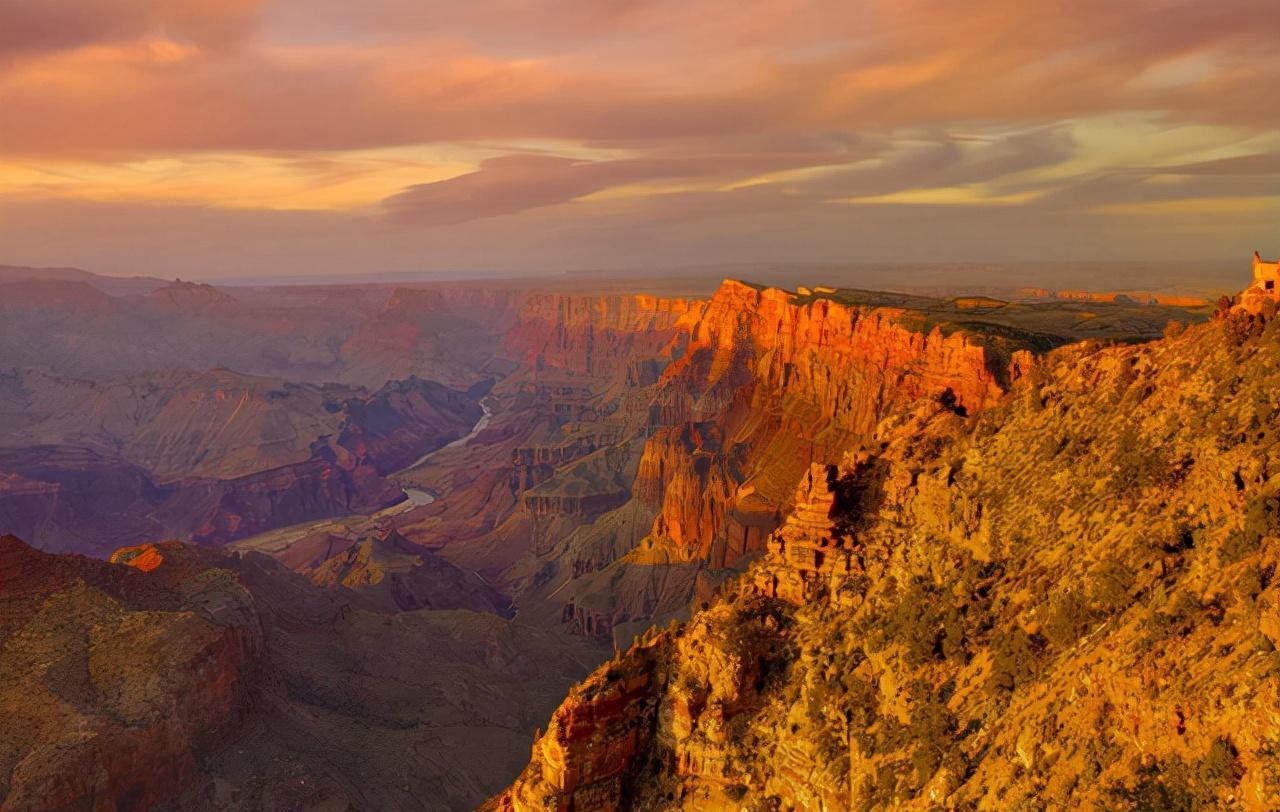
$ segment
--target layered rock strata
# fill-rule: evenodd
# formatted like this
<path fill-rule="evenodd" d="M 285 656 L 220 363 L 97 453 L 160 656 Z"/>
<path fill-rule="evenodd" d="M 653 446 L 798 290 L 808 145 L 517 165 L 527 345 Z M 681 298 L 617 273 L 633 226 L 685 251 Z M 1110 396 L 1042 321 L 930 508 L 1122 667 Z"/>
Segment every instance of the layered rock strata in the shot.
<path fill-rule="evenodd" d="M 926 399 L 883 420 L 869 443 L 806 473 L 794 499 L 799 509 L 770 539 L 766 555 L 689 622 L 646 635 L 571 693 L 538 743 L 525 773 L 489 807 L 508 810 L 997 808 L 1124 809 L 1272 809 L 1280 805 L 1280 779 L 1273 764 L 1280 728 L 1266 711 L 1280 691 L 1275 571 L 1280 550 L 1280 442 L 1273 396 L 1280 378 L 1280 320 L 1236 312 L 1210 325 L 1141 346 L 1075 345 L 1050 354 L 1000 402 L 972 415 Z"/>

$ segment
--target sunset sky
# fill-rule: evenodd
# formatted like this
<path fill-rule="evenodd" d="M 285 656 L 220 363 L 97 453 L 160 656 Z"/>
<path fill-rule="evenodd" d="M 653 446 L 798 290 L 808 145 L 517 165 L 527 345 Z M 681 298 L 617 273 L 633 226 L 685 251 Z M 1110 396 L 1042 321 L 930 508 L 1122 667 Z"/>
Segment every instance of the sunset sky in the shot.
<path fill-rule="evenodd" d="M 0 0 L 0 264 L 74 265 L 101 272 L 225 278 L 428 270 L 544 271 L 571 268 L 650 268 L 713 263 L 1093 259 L 1218 259 L 1280 252 L 1280 15 L 1273 0 L 545 0 Z"/>

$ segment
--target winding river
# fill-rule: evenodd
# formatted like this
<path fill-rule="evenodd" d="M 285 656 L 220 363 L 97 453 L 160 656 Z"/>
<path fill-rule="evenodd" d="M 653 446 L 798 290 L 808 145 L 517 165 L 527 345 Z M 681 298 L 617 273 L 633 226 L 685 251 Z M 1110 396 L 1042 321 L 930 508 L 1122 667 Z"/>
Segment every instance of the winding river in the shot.
<path fill-rule="evenodd" d="M 401 476 L 423 465 L 436 455 L 448 449 L 464 446 L 488 425 L 493 414 L 486 398 L 479 403 L 483 413 L 469 433 L 437 449 L 428 452 L 411 464 L 391 475 L 393 477 Z M 420 506 L 432 503 L 436 498 L 435 494 L 423 489 L 401 486 L 407 499 L 372 514 L 369 518 L 378 519 L 399 514 Z"/>
<path fill-rule="evenodd" d="M 236 541 L 228 545 L 229 549 L 254 550 L 270 554 L 281 552 L 303 537 L 319 531 L 351 532 L 361 525 L 401 514 L 418 507 L 435 502 L 436 495 L 425 489 L 405 486 L 401 483 L 405 499 L 371 514 L 351 514 L 311 521 L 269 531 Z M 492 410 L 487 396 L 479 402 L 483 414 L 468 433 L 441 447 L 425 454 L 411 464 L 389 475 L 393 479 L 402 476 L 426 463 L 435 455 L 449 449 L 464 446 L 488 426 L 492 417 Z"/>

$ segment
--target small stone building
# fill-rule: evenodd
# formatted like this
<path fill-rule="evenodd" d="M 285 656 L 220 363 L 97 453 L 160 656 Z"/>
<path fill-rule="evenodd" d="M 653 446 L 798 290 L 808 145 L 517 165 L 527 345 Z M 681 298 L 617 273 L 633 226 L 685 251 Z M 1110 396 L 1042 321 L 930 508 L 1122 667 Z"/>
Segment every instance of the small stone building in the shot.
<path fill-rule="evenodd" d="M 1256 250 L 1253 255 L 1253 280 L 1252 287 L 1257 289 L 1273 298 L 1280 298 L 1280 261 L 1264 261 Z"/>
<path fill-rule="evenodd" d="M 1276 261 L 1267 262 L 1262 259 L 1259 253 L 1255 251 L 1253 255 L 1252 272 L 1252 282 L 1238 297 L 1239 307 L 1250 312 L 1260 312 L 1267 303 L 1280 301 L 1280 262 Z"/>

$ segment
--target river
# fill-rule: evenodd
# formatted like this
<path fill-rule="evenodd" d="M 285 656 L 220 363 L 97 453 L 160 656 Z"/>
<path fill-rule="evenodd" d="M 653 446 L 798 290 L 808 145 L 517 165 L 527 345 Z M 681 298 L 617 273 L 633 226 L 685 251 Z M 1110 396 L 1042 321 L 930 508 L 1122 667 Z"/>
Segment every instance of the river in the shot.
<path fill-rule="evenodd" d="M 478 402 L 482 410 L 482 415 L 468 434 L 453 441 L 442 447 L 426 453 L 412 464 L 396 472 L 393 476 L 402 475 L 422 465 L 435 455 L 448 449 L 463 446 L 479 434 L 488 425 L 493 415 L 487 397 Z"/>
<path fill-rule="evenodd" d="M 422 488 L 406 487 L 402 484 L 402 489 L 405 499 L 371 514 L 354 514 L 311 521 L 269 531 L 234 542 L 228 546 L 233 549 L 251 549 L 268 553 L 282 552 L 296 541 L 312 533 L 325 530 L 350 532 L 352 526 L 376 521 L 400 514 L 435 501 L 436 495 Z M 487 396 L 479 402 L 483 414 L 467 434 L 435 450 L 428 452 L 411 464 L 389 475 L 389 479 L 399 477 L 423 465 L 435 455 L 449 449 L 464 446 L 488 426 L 493 414 Z"/>

